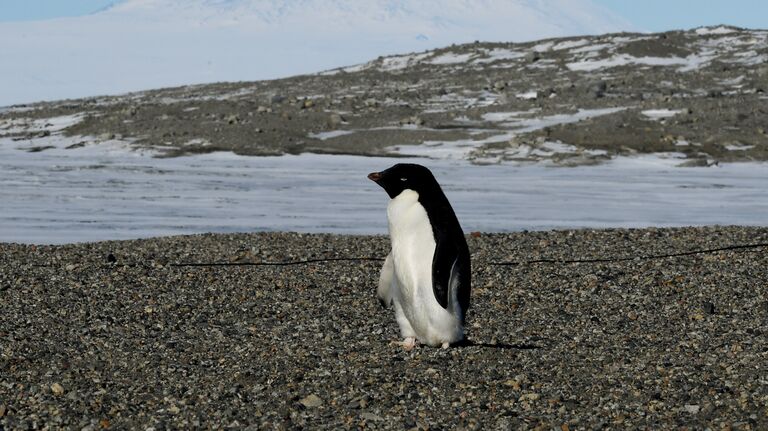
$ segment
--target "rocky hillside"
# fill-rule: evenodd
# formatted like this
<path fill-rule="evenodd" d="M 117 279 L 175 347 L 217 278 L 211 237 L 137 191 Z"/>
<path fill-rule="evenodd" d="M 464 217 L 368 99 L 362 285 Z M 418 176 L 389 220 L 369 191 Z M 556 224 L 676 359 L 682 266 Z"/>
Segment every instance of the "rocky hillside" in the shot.
<path fill-rule="evenodd" d="M 526 43 L 476 43 L 405 55 L 379 58 L 366 64 L 281 80 L 216 84 L 163 89 L 123 95 L 12 107 L 0 114 L 0 137 L 13 137 L 20 150 L 44 151 L 47 147 L 63 145 L 83 147 L 117 139 L 137 148 L 150 148 L 165 156 L 225 150 L 248 155 L 274 155 L 305 152 L 371 155 L 414 155 L 467 158 L 477 163 L 544 161 L 560 165 L 595 163 L 617 156 L 639 153 L 662 153 L 681 159 L 681 165 L 709 165 L 722 161 L 768 160 L 768 94 L 768 31 L 713 27 L 653 34 L 623 34 L 555 39 Z M 64 128 L 50 127 L 66 116 L 71 119 Z"/>

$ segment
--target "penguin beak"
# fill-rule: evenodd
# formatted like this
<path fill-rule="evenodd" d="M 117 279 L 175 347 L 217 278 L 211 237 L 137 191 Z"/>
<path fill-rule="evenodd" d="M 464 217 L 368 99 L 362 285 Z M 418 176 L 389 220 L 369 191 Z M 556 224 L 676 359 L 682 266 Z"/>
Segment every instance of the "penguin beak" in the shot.
<path fill-rule="evenodd" d="M 368 175 L 368 179 L 373 180 L 371 181 L 377 182 L 382 178 L 382 174 L 379 172 L 373 172 L 375 173 L 371 173 Z"/>

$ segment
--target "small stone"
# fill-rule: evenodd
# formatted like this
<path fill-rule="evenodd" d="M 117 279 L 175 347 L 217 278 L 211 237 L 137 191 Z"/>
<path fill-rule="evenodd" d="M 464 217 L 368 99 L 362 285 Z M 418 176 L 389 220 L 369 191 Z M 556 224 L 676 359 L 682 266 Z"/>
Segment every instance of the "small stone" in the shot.
<path fill-rule="evenodd" d="M 7 409 L 8 408 L 4 405 L 0 405 L 0 418 L 4 417 L 6 413 Z"/>
<path fill-rule="evenodd" d="M 628 319 L 633 320 L 633 321 L 638 319 L 638 314 L 634 311 L 630 311 L 627 315 Z"/>
<path fill-rule="evenodd" d="M 684 409 L 687 413 L 694 414 L 698 414 L 700 407 L 699 405 L 686 405 L 685 404 Z"/>
<path fill-rule="evenodd" d="M 536 393 L 526 393 L 521 396 L 518 401 L 535 401 L 539 399 L 540 398 L 540 394 Z"/>
<path fill-rule="evenodd" d="M 301 401 L 299 402 L 307 408 L 314 408 L 323 405 L 323 400 L 319 397 L 316 395 L 312 394 L 308 396 L 300 400 Z"/>
<path fill-rule="evenodd" d="M 67 271 L 71 271 L 75 269 L 76 267 L 77 266 L 73 264 L 69 264 L 65 266 L 65 270 Z"/>
<path fill-rule="evenodd" d="M 704 301 L 702 304 L 702 308 L 705 313 L 708 314 L 715 314 L 716 310 L 715 306 L 712 302 L 708 301 Z"/>
<path fill-rule="evenodd" d="M 315 102 L 311 99 L 306 99 L 308 100 L 304 100 L 302 107 L 304 109 L 312 108 L 315 104 Z"/>
<path fill-rule="evenodd" d="M 275 104 L 279 104 L 283 102 L 285 99 L 285 97 L 281 95 L 276 95 L 271 97 L 271 103 Z"/>
<path fill-rule="evenodd" d="M 61 384 L 57 383 L 53 383 L 50 387 L 52 393 L 56 396 L 60 396 L 64 394 L 65 390 L 63 386 Z"/>
<path fill-rule="evenodd" d="M 385 420 L 381 417 L 373 413 L 367 412 L 363 412 L 360 416 L 362 419 L 370 421 L 382 421 Z"/>
<path fill-rule="evenodd" d="M 607 90 L 607 83 L 604 81 L 599 81 L 594 83 L 590 87 L 589 92 L 596 98 L 603 98 Z"/>
<path fill-rule="evenodd" d="M 180 408 L 174 405 L 167 409 L 170 414 L 176 415 L 180 413 Z"/>
<path fill-rule="evenodd" d="M 341 125 L 344 121 L 344 119 L 340 114 L 336 113 L 332 113 L 329 117 L 328 119 L 328 123 L 329 127 L 334 128 L 335 128 Z"/>

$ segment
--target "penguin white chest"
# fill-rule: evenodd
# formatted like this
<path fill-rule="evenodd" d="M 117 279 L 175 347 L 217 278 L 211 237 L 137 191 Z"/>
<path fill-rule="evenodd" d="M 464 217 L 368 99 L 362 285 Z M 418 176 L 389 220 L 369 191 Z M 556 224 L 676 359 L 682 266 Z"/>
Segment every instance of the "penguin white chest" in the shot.
<path fill-rule="evenodd" d="M 432 229 L 427 213 L 418 200 L 418 193 L 411 190 L 406 190 L 390 201 L 387 211 L 394 263 L 396 276 L 402 285 L 403 293 L 417 293 L 416 290 L 424 286 L 428 287 L 431 295 L 432 273 L 432 262 L 436 246 Z"/>
<path fill-rule="evenodd" d="M 432 266 L 436 245 L 432 228 L 427 212 L 418 200 L 419 196 L 416 191 L 406 190 L 390 201 L 387 211 L 392 248 L 392 256 L 394 267 L 394 275 L 397 282 L 392 297 L 403 337 L 414 336 L 425 344 L 438 346 L 444 343 L 449 343 L 461 339 L 463 333 L 459 320 L 440 305 L 434 295 L 432 283 Z"/>

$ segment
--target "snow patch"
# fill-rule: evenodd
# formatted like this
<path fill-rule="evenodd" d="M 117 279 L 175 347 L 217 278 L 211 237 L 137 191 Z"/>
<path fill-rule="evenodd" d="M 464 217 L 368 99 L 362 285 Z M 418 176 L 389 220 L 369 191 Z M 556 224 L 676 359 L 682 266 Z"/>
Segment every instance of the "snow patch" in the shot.
<path fill-rule="evenodd" d="M 725 145 L 725 148 L 730 151 L 746 151 L 755 148 L 755 145 L 749 145 L 738 143 L 736 144 L 729 144 Z"/>
<path fill-rule="evenodd" d="M 662 109 L 652 109 L 648 110 L 641 111 L 643 115 L 653 120 L 657 120 L 669 118 L 685 112 L 687 111 L 683 109 L 678 110 Z"/>
<path fill-rule="evenodd" d="M 736 32 L 735 29 L 724 26 L 720 26 L 716 27 L 704 27 L 696 29 L 695 32 L 698 35 L 717 35 L 728 34 Z"/>
<path fill-rule="evenodd" d="M 538 95 L 538 92 L 534 90 L 522 93 L 515 94 L 518 99 L 527 100 L 533 100 L 537 99 Z"/>
<path fill-rule="evenodd" d="M 707 64 L 714 58 L 714 54 L 708 53 L 696 54 L 684 58 L 678 57 L 636 57 L 625 54 L 616 55 L 610 58 L 595 60 L 588 59 L 566 64 L 569 70 L 574 71 L 589 72 L 604 69 L 629 65 L 664 66 L 682 66 L 677 71 L 686 72 L 696 70 Z"/>
<path fill-rule="evenodd" d="M 526 55 L 524 53 L 517 51 L 513 51 L 508 49 L 498 48 L 494 48 L 486 52 L 487 58 L 480 58 L 473 60 L 473 63 L 480 64 L 489 63 L 498 61 L 502 61 L 515 60 L 523 57 Z"/>
<path fill-rule="evenodd" d="M 465 63 L 469 61 L 476 54 L 472 53 L 458 54 L 449 52 L 430 59 L 429 63 L 436 65 L 444 65 L 461 63 Z"/>
<path fill-rule="evenodd" d="M 315 133 L 311 133 L 307 136 L 310 138 L 322 140 L 326 140 L 355 133 L 354 131 L 348 130 L 333 130 L 335 131 L 330 131 Z"/>

